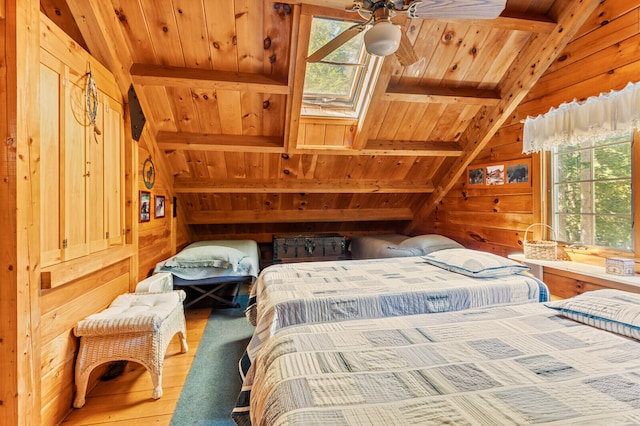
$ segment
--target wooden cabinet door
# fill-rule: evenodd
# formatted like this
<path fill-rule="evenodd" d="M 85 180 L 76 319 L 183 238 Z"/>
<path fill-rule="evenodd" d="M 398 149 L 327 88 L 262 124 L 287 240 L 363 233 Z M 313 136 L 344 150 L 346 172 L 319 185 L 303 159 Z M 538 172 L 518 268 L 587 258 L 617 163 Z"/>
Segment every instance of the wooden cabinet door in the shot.
<path fill-rule="evenodd" d="M 104 118 L 103 129 L 105 147 L 104 148 L 104 215 L 106 223 L 106 234 L 109 246 L 120 245 L 124 244 L 125 215 L 124 180 L 124 151 L 123 147 L 124 135 L 124 121 L 122 105 L 109 97 L 105 96 L 103 114 Z"/>
<path fill-rule="evenodd" d="M 43 54 L 40 69 L 40 132 L 41 136 L 40 145 L 40 235 L 41 255 L 41 263 L 43 267 L 60 262 L 62 258 L 62 250 L 63 239 L 61 225 L 61 213 L 60 194 L 61 184 L 60 180 L 61 172 L 60 129 L 60 104 L 62 81 L 64 69 L 59 61 L 45 60 L 49 57 Z"/>
<path fill-rule="evenodd" d="M 87 186 L 86 127 L 87 123 L 85 89 L 86 79 L 84 75 L 65 67 L 66 72 L 63 80 L 65 97 L 61 106 L 62 132 L 61 138 L 63 171 L 62 175 L 63 225 L 63 235 L 64 261 L 89 254 L 89 238 L 87 218 Z"/>
<path fill-rule="evenodd" d="M 90 123 L 86 126 L 87 154 L 88 159 L 87 164 L 87 180 L 88 198 L 87 215 L 90 247 L 90 252 L 94 252 L 106 249 L 108 245 L 106 234 L 106 219 L 104 214 L 105 208 L 105 166 L 106 158 L 105 147 L 104 116 L 103 112 L 104 106 L 104 96 L 99 96 L 99 100 L 95 122 L 95 126 Z"/>

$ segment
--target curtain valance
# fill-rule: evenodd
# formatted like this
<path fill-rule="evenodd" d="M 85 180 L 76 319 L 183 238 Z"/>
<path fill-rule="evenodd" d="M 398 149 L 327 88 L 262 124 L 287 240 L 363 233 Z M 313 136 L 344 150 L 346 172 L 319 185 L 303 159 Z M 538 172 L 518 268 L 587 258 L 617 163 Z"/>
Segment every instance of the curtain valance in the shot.
<path fill-rule="evenodd" d="M 583 102 L 574 101 L 562 104 L 557 108 L 551 108 L 549 112 L 535 117 L 529 117 L 524 121 L 523 148 L 524 153 L 538 152 L 542 150 L 547 150 L 560 145 L 575 145 L 607 135 L 613 135 L 627 133 L 640 126 L 640 83 L 630 83 L 622 90 L 605 93 L 589 98 Z"/>

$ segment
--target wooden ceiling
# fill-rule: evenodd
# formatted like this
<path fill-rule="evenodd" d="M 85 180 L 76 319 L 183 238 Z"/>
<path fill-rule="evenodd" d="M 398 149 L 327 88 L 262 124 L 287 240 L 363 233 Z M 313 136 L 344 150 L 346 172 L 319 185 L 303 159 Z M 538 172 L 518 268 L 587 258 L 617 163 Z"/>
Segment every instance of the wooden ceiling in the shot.
<path fill-rule="evenodd" d="M 404 68 L 393 55 L 386 58 L 364 118 L 358 121 L 339 119 L 331 121 L 300 117 L 302 93 L 311 16 L 316 15 L 355 18 L 343 10 L 352 4 L 346 0 L 305 0 L 297 4 L 258 0 L 41 0 L 41 10 L 115 73 L 124 96 L 132 83 L 147 120 L 143 143 L 172 183 L 189 225 L 200 225 L 399 221 L 407 234 L 417 230 L 476 155 L 490 139 L 599 3 L 595 0 L 508 0 L 504 13 L 495 20 L 441 20 L 394 18 L 394 22 L 402 25 L 421 60 Z"/>

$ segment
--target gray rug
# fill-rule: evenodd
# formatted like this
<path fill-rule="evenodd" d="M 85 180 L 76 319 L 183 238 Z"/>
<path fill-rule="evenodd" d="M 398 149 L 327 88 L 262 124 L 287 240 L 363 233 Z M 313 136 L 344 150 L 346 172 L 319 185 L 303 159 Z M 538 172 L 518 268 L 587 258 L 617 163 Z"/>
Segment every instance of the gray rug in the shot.
<path fill-rule="evenodd" d="M 213 309 L 206 326 L 170 424 L 172 426 L 195 425 L 219 426 L 235 425 L 230 416 L 241 386 L 238 370 L 238 361 L 242 355 L 255 328 L 249 324 L 244 314 L 248 296 L 242 294 L 239 298 L 240 308 Z"/>

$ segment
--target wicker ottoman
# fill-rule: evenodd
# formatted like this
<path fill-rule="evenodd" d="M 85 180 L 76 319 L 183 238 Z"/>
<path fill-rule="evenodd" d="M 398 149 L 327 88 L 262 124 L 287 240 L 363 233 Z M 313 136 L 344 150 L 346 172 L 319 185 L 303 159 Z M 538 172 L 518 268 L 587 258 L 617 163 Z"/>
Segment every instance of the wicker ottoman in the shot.
<path fill-rule="evenodd" d="M 80 347 L 76 363 L 75 376 L 77 391 L 73 406 L 78 409 L 84 405 L 87 384 L 91 371 L 97 366 L 107 362 L 126 360 L 142 364 L 150 373 L 154 387 L 152 398 L 157 399 L 162 396 L 162 369 L 166 350 L 175 333 L 179 334 L 182 354 L 188 350 L 186 339 L 186 328 L 183 305 L 185 294 L 182 290 L 162 293 L 129 293 L 118 296 L 106 310 L 90 316 L 78 323 L 74 330 L 75 335 L 80 337 Z"/>

